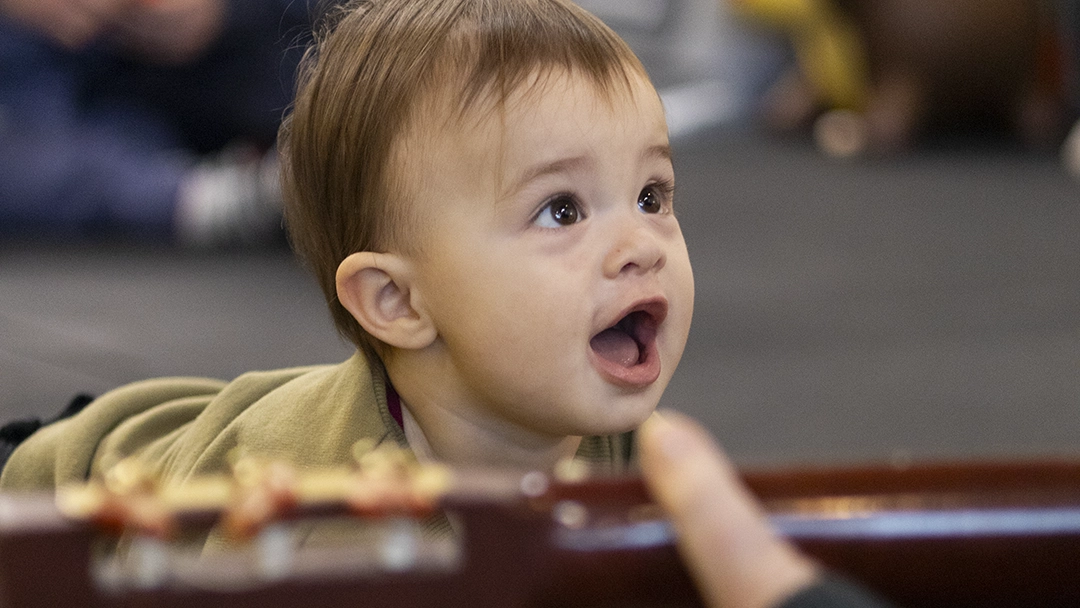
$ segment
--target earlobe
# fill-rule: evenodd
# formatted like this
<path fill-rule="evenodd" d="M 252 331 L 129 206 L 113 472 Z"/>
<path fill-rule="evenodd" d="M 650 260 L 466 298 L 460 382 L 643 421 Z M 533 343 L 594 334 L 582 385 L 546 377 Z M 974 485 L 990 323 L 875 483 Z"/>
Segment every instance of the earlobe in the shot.
<path fill-rule="evenodd" d="M 419 297 L 412 279 L 411 266 L 407 260 L 396 254 L 367 252 L 359 252 L 351 255 L 339 265 L 336 277 L 337 294 L 340 302 L 370 335 L 390 346 L 405 349 L 417 349 L 425 347 L 435 340 L 436 334 L 433 324 L 420 306 Z"/>

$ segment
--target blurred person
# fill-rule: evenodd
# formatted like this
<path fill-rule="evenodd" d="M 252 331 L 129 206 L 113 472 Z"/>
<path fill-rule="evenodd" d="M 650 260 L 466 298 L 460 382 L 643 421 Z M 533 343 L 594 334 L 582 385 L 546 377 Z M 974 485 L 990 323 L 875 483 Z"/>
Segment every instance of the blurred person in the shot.
<path fill-rule="evenodd" d="M 1072 0 L 1061 0 L 1058 13 L 1050 9 L 1052 4 L 1022 0 L 966 0 L 944 3 L 931 0 L 725 0 L 736 14 L 783 32 L 791 41 L 796 63 L 763 95 L 760 112 L 769 129 L 783 133 L 811 132 L 821 151 L 837 157 L 884 156 L 908 152 L 935 138 L 972 135 L 1010 138 L 1032 150 L 1049 150 L 1059 144 L 1071 115 L 1063 92 L 1059 22 Z"/>
<path fill-rule="evenodd" d="M 301 0 L 0 0 L 0 237 L 43 237 L 60 238 L 118 236 L 201 245 L 252 244 L 276 239 L 280 233 L 280 199 L 273 142 L 282 116 L 291 99 L 296 68 L 310 25 L 308 3 Z"/>
<path fill-rule="evenodd" d="M 1061 157 L 1066 170 L 1075 178 L 1080 178 L 1080 3 L 1075 0 L 1058 0 L 1053 4 L 1056 9 L 1061 33 L 1064 83 L 1073 122 L 1071 129 L 1063 144 Z"/>

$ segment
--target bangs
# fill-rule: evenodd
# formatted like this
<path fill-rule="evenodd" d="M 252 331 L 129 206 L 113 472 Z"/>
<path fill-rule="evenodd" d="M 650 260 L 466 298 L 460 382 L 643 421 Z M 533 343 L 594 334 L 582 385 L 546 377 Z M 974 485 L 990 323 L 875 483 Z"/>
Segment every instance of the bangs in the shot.
<path fill-rule="evenodd" d="M 470 3 L 460 22 L 449 34 L 445 51 L 439 55 L 451 64 L 435 71 L 461 82 L 459 112 L 464 113 L 486 102 L 501 105 L 514 92 L 538 75 L 537 82 L 550 72 L 563 71 L 585 77 L 595 85 L 600 93 L 609 99 L 613 93 L 629 91 L 632 73 L 645 76 L 645 69 L 625 42 L 594 16 L 573 4 L 556 0 L 483 0 Z"/>

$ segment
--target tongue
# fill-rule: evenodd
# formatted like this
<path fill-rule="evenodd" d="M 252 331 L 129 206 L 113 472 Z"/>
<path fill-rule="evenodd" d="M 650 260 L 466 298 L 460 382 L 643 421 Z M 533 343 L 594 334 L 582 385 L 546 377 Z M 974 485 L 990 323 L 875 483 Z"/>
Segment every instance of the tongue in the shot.
<path fill-rule="evenodd" d="M 630 367 L 638 363 L 639 357 L 639 349 L 637 343 L 625 332 L 615 328 L 610 328 L 593 337 L 590 344 L 593 350 L 604 359 L 625 367 Z"/>

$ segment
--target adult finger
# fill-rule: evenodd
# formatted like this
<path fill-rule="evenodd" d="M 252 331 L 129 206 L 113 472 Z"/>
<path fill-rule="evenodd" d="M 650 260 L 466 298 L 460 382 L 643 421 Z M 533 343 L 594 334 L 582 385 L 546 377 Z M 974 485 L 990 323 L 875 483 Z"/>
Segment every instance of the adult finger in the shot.
<path fill-rule="evenodd" d="M 817 570 L 811 561 L 773 532 L 759 504 L 741 482 L 735 469 L 705 429 L 688 418 L 672 411 L 652 416 L 640 429 L 638 435 L 642 472 L 655 498 L 670 516 L 677 532 L 680 551 L 709 606 L 738 606 L 750 608 L 768 608 L 816 580 Z"/>

